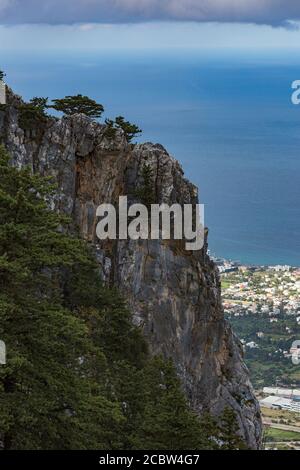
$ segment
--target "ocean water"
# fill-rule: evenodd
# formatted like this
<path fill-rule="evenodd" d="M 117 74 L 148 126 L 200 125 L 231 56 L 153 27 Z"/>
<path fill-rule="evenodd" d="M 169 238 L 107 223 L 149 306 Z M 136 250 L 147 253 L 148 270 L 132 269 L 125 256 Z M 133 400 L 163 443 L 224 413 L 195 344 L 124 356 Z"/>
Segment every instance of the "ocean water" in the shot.
<path fill-rule="evenodd" d="M 212 51 L 108 52 L 71 54 L 61 51 L 42 56 L 34 54 L 5 54 L 0 57 L 0 68 L 6 69 L 9 84 L 27 99 L 33 96 L 48 96 L 54 98 L 77 93 L 88 94 L 105 105 L 106 117 L 121 115 L 138 124 L 144 130 L 140 140 L 158 142 L 164 145 L 170 153 L 182 163 L 186 176 L 199 187 L 201 202 L 205 204 L 206 222 L 210 230 L 209 245 L 212 252 L 218 256 L 253 264 L 288 264 L 300 266 L 300 108 L 291 104 L 291 83 L 300 77 L 300 59 L 291 52 L 285 50 L 277 52 L 232 52 L 223 53 Z"/>

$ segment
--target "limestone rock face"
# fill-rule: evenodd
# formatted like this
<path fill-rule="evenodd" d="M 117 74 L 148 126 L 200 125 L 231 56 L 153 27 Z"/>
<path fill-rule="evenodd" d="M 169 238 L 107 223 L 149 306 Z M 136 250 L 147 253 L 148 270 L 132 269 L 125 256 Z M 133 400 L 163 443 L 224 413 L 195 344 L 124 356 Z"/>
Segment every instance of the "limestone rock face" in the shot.
<path fill-rule="evenodd" d="M 134 315 L 134 322 L 142 327 L 153 353 L 161 353 L 173 359 L 191 405 L 198 412 L 209 410 L 217 416 L 227 405 L 235 410 L 239 421 L 240 432 L 250 447 L 255 449 L 260 447 L 262 426 L 259 408 L 242 357 L 242 347 L 224 318 L 221 300 L 219 275 L 215 266 L 207 254 L 207 242 L 201 251 L 185 251 L 184 246 L 172 241 L 141 240 L 137 241 L 125 240 L 100 242 L 96 236 L 96 210 L 99 204 L 106 203 L 118 204 L 118 196 L 127 195 L 129 203 L 135 201 L 135 190 L 142 182 L 142 170 L 145 163 L 151 166 L 153 177 L 153 189 L 158 203 L 196 203 L 198 199 L 197 188 L 185 178 L 181 166 L 161 145 L 148 143 L 130 146 L 120 130 L 112 140 L 106 137 L 106 127 L 81 115 L 61 119 L 49 118 L 41 128 L 24 131 L 19 127 L 18 104 L 21 99 L 9 92 L 6 110 L 0 110 L 0 137 L 12 156 L 13 164 L 19 167 L 29 164 L 34 172 L 53 176 L 59 187 L 52 207 L 70 215 L 83 238 L 92 244 L 105 282 L 115 285 L 122 291 Z"/>

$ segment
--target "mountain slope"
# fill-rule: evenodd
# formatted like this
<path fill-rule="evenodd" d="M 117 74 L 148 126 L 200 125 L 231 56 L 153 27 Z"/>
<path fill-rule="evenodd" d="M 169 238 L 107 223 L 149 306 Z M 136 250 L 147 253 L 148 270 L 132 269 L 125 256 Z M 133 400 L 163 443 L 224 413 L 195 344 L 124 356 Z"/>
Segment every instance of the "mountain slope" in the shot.
<path fill-rule="evenodd" d="M 218 416 L 227 405 L 235 410 L 238 418 L 241 434 L 251 448 L 258 448 L 261 443 L 261 420 L 258 404 L 254 396 L 247 369 L 242 358 L 242 348 L 224 318 L 220 295 L 220 284 L 217 269 L 207 254 L 207 243 L 201 252 L 187 252 L 180 244 L 170 241 L 98 241 L 95 232 L 97 222 L 96 207 L 103 202 L 117 204 L 119 195 L 128 195 L 129 202 L 135 200 L 136 189 L 143 184 L 143 167 L 149 165 L 153 176 L 153 189 L 156 201 L 160 203 L 197 203 L 197 188 L 185 179 L 180 164 L 170 156 L 161 145 L 148 143 L 131 146 L 119 130 L 113 138 L 108 138 L 105 125 L 94 122 L 82 115 L 76 115 L 58 120 L 51 117 L 24 130 L 20 126 L 19 106 L 22 100 L 9 91 L 6 109 L 0 111 L 0 137 L 12 156 L 14 165 L 19 166 L 29 165 L 33 171 L 53 176 L 58 185 L 57 196 L 52 200 L 53 207 L 71 216 L 75 227 L 79 227 L 82 237 L 93 244 L 104 282 L 116 285 L 124 295 L 134 314 L 134 321 L 142 327 L 153 353 L 161 353 L 173 359 L 191 404 L 198 413 L 207 409 Z"/>

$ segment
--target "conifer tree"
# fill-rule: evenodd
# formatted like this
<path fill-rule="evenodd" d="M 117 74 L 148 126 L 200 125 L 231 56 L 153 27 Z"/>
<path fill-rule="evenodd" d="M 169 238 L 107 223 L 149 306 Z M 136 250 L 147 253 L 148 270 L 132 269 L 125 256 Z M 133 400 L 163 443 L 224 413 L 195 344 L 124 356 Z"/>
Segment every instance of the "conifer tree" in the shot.
<path fill-rule="evenodd" d="M 45 113 L 45 110 L 49 107 L 48 104 L 48 97 L 34 97 L 30 100 L 30 104 L 34 107 L 38 109 L 41 113 Z"/>
<path fill-rule="evenodd" d="M 79 94 L 74 96 L 67 96 L 62 99 L 54 99 L 53 103 L 50 107 L 58 111 L 62 112 L 66 115 L 72 115 L 81 113 L 86 115 L 93 119 L 100 118 L 104 110 L 103 106 L 87 96 Z"/>
<path fill-rule="evenodd" d="M 103 289 L 96 277 L 91 277 L 91 271 L 81 272 L 80 276 L 70 277 L 70 284 L 72 288 L 68 301 L 81 306 L 81 316 L 84 316 L 89 327 L 90 334 L 94 343 L 101 346 L 106 358 L 109 369 L 109 388 L 108 393 L 114 396 L 117 401 L 121 404 L 123 420 L 119 426 L 115 437 L 118 437 L 118 444 L 113 444 L 115 449 L 122 449 L 129 450 L 134 448 L 134 441 L 133 437 L 144 410 L 144 385 L 141 373 L 149 360 L 148 346 L 140 329 L 133 325 L 131 314 L 115 289 Z M 86 291 L 82 289 L 83 285 L 88 286 Z M 82 292 L 86 292 L 85 299 Z"/>
<path fill-rule="evenodd" d="M 115 126 L 115 122 L 113 120 L 109 119 L 105 119 L 105 123 L 106 127 L 104 133 L 107 138 L 110 139 L 110 140 L 115 138 L 117 129 Z"/>
<path fill-rule="evenodd" d="M 46 122 L 47 116 L 46 111 L 47 107 L 48 98 L 44 98 L 34 97 L 27 103 L 23 103 L 19 105 L 19 124 L 22 129 L 27 130 L 38 129 L 43 128 Z"/>
<path fill-rule="evenodd" d="M 143 379 L 145 390 L 144 402 L 145 406 L 142 419 L 136 437 L 136 446 L 141 449 L 150 449 L 169 450 L 176 449 L 180 450 L 189 449 L 208 449 L 213 448 L 213 444 L 210 440 L 195 413 L 190 410 L 180 384 L 173 365 L 171 361 L 164 361 L 161 357 L 157 357 L 149 362 L 143 373 Z"/>
<path fill-rule="evenodd" d="M 136 197 L 145 205 L 150 209 L 151 204 L 155 204 L 156 200 L 155 199 L 155 193 L 153 188 L 154 184 L 153 177 L 153 172 L 150 164 L 145 163 L 142 168 L 141 175 L 143 180 L 142 184 L 138 186 L 134 193 L 135 197 Z"/>
<path fill-rule="evenodd" d="M 219 426 L 220 431 L 219 436 L 220 441 L 222 450 L 244 450 L 248 448 L 245 443 L 241 437 L 238 433 L 238 427 L 237 418 L 235 412 L 231 409 L 227 407 L 222 414 L 221 419 Z"/>
<path fill-rule="evenodd" d="M 121 116 L 117 116 L 115 120 L 116 126 L 122 129 L 124 132 L 127 142 L 132 142 L 133 138 L 137 135 L 141 133 L 142 131 L 137 125 L 133 124 L 128 121 L 125 121 L 125 118 Z"/>

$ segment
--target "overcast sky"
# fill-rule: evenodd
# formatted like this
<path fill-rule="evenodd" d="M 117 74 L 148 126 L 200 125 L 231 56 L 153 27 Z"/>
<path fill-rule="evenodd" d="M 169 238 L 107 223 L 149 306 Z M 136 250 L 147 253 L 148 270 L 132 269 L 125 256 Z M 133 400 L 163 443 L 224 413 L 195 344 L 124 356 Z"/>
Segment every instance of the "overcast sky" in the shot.
<path fill-rule="evenodd" d="M 103 23 L 122 22 L 130 22 L 154 20 L 175 20 L 216 21 L 253 22 L 271 24 L 281 24 L 289 20 L 300 19 L 300 0 L 0 0 L 0 18 L 2 23 L 22 23 L 26 22 L 59 24 L 63 23 L 86 22 L 99 22 Z"/>
<path fill-rule="evenodd" d="M 214 48 L 247 47 L 255 48 L 282 47 L 300 47 L 300 31 L 298 27 L 300 19 L 300 0 L 0 0 L 0 48 L 21 50 L 25 49 L 78 48 L 88 49 L 111 48 L 140 48 L 175 47 Z"/>

